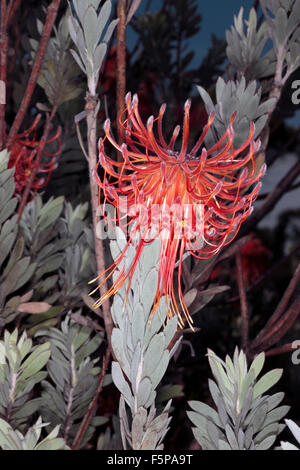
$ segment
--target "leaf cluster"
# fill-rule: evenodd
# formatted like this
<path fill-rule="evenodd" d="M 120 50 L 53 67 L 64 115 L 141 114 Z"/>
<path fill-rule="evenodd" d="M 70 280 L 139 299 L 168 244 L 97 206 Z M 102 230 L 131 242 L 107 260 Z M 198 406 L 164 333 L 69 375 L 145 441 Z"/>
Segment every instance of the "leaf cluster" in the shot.
<path fill-rule="evenodd" d="M 39 407 L 41 403 L 41 398 L 36 398 L 31 399 L 31 393 L 35 385 L 43 380 L 47 375 L 46 371 L 42 371 L 50 356 L 50 343 L 46 342 L 37 346 L 33 346 L 33 341 L 29 338 L 25 332 L 19 337 L 17 328 L 10 334 L 6 329 L 4 333 L 4 338 L 0 343 L 0 397 L 1 395 L 0 413 L 1 417 L 7 421 L 13 428 L 17 427 L 22 428 Z"/>
<path fill-rule="evenodd" d="M 91 0 L 87 3 L 80 0 L 71 0 L 70 5 L 70 15 L 68 20 L 69 30 L 72 39 L 76 46 L 77 51 L 72 49 L 71 52 L 76 62 L 87 77 L 90 93 L 95 96 L 96 86 L 98 82 L 99 74 L 102 63 L 107 51 L 108 43 L 119 20 L 117 19 L 111 21 L 108 26 L 102 39 L 103 32 L 106 27 L 111 13 L 112 5 L 111 0 L 107 0 L 103 5 L 98 14 L 97 12 L 100 4 L 100 0 Z"/>
<path fill-rule="evenodd" d="M 187 414 L 194 425 L 193 432 L 195 437 L 203 449 L 210 450 L 267 450 L 273 445 L 279 433 L 283 430 L 284 425 L 279 422 L 289 411 L 289 406 L 278 406 L 284 396 L 283 392 L 272 395 L 264 395 L 279 380 L 283 370 L 275 369 L 258 378 L 264 364 L 264 353 L 259 354 L 248 369 L 245 353 L 236 349 L 232 360 L 227 354 L 225 362 L 208 349 L 208 359 L 215 381 L 209 379 L 209 390 L 215 405 L 216 409 L 197 401 L 188 402 L 193 411 L 188 411 Z"/>
<path fill-rule="evenodd" d="M 61 324 L 61 329 L 53 328 L 44 331 L 40 330 L 36 335 L 48 339 L 51 345 L 51 355 L 46 367 L 50 377 L 42 382 L 43 388 L 41 399 L 40 413 L 44 421 L 50 422 L 52 426 L 61 425 L 60 432 L 66 442 L 71 444 L 77 432 L 83 417 L 86 412 L 94 394 L 97 385 L 99 369 L 96 365 L 97 359 L 90 358 L 99 348 L 103 340 L 103 333 L 98 333 L 92 337 L 90 328 L 78 325 L 67 317 Z M 81 446 L 90 439 L 94 432 L 96 426 L 106 422 L 106 418 L 95 417 L 91 422 L 81 443 Z"/>
<path fill-rule="evenodd" d="M 176 350 L 179 339 L 169 351 L 169 346 L 175 335 L 177 328 L 177 318 L 173 318 L 164 326 L 169 308 L 167 299 L 162 298 L 158 307 L 152 312 L 158 280 L 158 264 L 161 242 L 157 239 L 144 248 L 136 268 L 130 285 L 126 282 L 115 296 L 112 308 L 112 315 L 115 325 L 112 335 L 112 346 L 117 362 L 112 362 L 112 379 L 121 393 L 119 412 L 121 421 L 121 430 L 124 448 L 127 441 L 133 449 L 157 449 L 162 448 L 162 441 L 168 429 L 169 420 L 168 411 L 171 404 L 171 399 L 161 414 L 157 417 L 154 403 L 156 395 L 156 389 L 165 373 L 171 357 Z M 116 228 L 116 240 L 111 241 L 111 253 L 115 260 L 119 257 L 126 244 L 125 236 L 121 229 Z M 135 258 L 134 241 L 129 247 L 124 261 L 118 268 L 120 273 L 123 268 L 128 269 Z M 129 426 L 125 403 L 130 408 L 132 418 Z"/>
<path fill-rule="evenodd" d="M 226 50 L 227 56 L 230 62 L 235 68 L 240 75 L 244 75 L 247 81 L 255 79 L 260 79 L 272 75 L 275 71 L 276 62 L 273 48 L 262 56 L 269 38 L 269 33 L 267 25 L 265 21 L 259 26 L 256 12 L 253 7 L 250 11 L 248 20 L 245 20 L 246 26 L 245 31 L 243 15 L 245 10 L 242 6 L 237 16 L 234 16 L 234 25 L 231 26 L 231 30 L 226 31 L 227 48 Z"/>
<path fill-rule="evenodd" d="M 71 38 L 69 34 L 67 15 L 64 15 L 59 23 L 57 28 L 54 28 L 54 36 L 50 38 L 47 49 L 38 79 L 38 83 L 44 90 L 51 105 L 57 107 L 66 102 L 77 98 L 83 91 L 78 81 L 78 77 L 80 70 L 72 58 L 70 51 L 71 42 Z M 40 43 L 36 39 L 30 38 L 29 41 L 32 49 L 31 53 L 33 61 Z M 42 35 L 44 24 L 37 18 L 37 28 L 40 35 Z"/>

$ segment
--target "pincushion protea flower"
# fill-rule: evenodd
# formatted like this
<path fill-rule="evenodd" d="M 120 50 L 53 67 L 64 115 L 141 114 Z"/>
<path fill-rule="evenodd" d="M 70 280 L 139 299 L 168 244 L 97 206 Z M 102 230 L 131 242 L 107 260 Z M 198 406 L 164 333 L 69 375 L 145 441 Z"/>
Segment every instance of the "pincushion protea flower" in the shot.
<path fill-rule="evenodd" d="M 37 126 L 41 116 L 38 115 L 31 127 L 22 133 L 18 134 L 10 149 L 10 154 L 8 166 L 10 168 L 15 168 L 14 178 L 15 180 L 15 194 L 21 200 L 22 194 L 33 171 L 37 171 L 32 182 L 30 196 L 28 200 L 32 199 L 38 190 L 46 186 L 54 169 L 57 167 L 56 156 L 59 155 L 61 146 L 60 139 L 60 127 L 54 136 L 46 141 L 44 145 L 56 141 L 58 142 L 58 151 L 54 153 L 48 153 L 44 149 L 41 156 L 39 153 L 42 143 L 36 139 Z M 41 162 L 42 155 L 45 155 L 52 158 L 47 162 Z"/>
<path fill-rule="evenodd" d="M 260 142 L 254 140 L 254 123 L 251 124 L 248 138 L 240 148 L 234 148 L 233 143 L 234 136 L 233 125 L 235 118 L 234 114 L 225 133 L 216 144 L 207 149 L 203 144 L 205 137 L 213 122 L 214 114 L 210 115 L 202 133 L 193 147 L 189 150 L 189 132 L 190 100 L 186 101 L 181 146 L 176 150 L 175 146 L 180 130 L 180 126 L 176 126 L 169 142 L 165 140 L 162 130 L 162 120 L 167 105 L 162 105 L 158 117 L 151 116 L 145 126 L 139 114 L 137 95 L 127 94 L 125 111 L 121 121 L 124 132 L 124 143 L 120 146 L 111 135 L 109 119 L 104 124 L 105 138 L 99 140 L 99 164 L 104 168 L 104 176 L 101 180 L 96 173 L 97 181 L 104 195 L 105 202 L 112 204 L 116 209 L 116 217 L 114 222 L 122 224 L 124 213 L 121 203 L 126 197 L 127 211 L 131 225 L 127 246 L 121 255 L 109 269 L 108 278 L 120 264 L 136 231 L 140 234 L 134 262 L 128 272 L 121 271 L 113 285 L 106 294 L 96 302 L 98 306 L 111 295 L 128 279 L 128 289 L 136 266 L 145 244 L 155 237 L 161 236 L 161 252 L 159 268 L 159 281 L 156 296 L 156 303 L 164 294 L 170 297 L 170 315 L 177 313 L 180 323 L 183 324 L 182 311 L 191 326 L 192 321 L 184 301 L 181 283 L 181 273 L 184 253 L 188 251 L 196 258 L 208 258 L 218 253 L 220 249 L 232 241 L 237 234 L 241 225 L 251 213 L 253 204 L 258 194 L 261 184 L 253 185 L 260 180 L 265 171 L 265 164 L 257 174 L 255 170 L 255 156 L 260 146 Z M 122 162 L 117 162 L 107 156 L 104 146 L 105 139 L 109 141 L 116 150 L 122 154 Z M 178 301 L 174 291 L 173 279 L 176 266 L 178 266 Z M 153 131 L 156 122 L 157 136 Z M 152 210 L 158 207 L 159 211 Z"/>

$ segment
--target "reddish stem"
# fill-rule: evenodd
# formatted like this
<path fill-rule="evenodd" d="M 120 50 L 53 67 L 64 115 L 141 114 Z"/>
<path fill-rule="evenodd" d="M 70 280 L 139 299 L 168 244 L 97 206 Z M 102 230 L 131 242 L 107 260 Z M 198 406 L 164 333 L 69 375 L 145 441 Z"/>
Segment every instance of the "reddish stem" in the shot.
<path fill-rule="evenodd" d="M 284 316 L 281 317 L 270 329 L 265 335 L 259 342 L 259 345 L 252 348 L 254 352 L 259 352 L 267 349 L 281 339 L 291 327 L 294 323 L 298 316 L 300 311 L 300 295 L 298 295 Z"/>
<path fill-rule="evenodd" d="M 16 12 L 18 9 L 22 1 L 23 0 L 10 0 L 8 7 L 8 17 L 7 24 L 10 25 Z"/>
<path fill-rule="evenodd" d="M 268 356 L 272 356 L 279 355 L 285 353 L 290 352 L 295 350 L 295 346 L 294 343 L 289 343 L 282 346 L 275 348 L 272 349 L 268 351 L 266 351 L 265 355 Z"/>
<path fill-rule="evenodd" d="M 258 208 L 249 218 L 244 224 L 240 232 L 241 236 L 253 229 L 264 216 L 271 211 L 280 198 L 283 196 L 290 186 L 296 179 L 300 173 L 300 161 L 297 161 L 295 164 L 283 178 L 274 189 L 266 198 L 262 204 Z"/>
<path fill-rule="evenodd" d="M 242 265 L 241 252 L 239 251 L 236 255 L 236 260 L 237 280 L 240 299 L 241 308 L 242 322 L 242 347 L 247 354 L 248 349 L 249 327 L 249 318 L 247 302 L 245 287 L 244 280 Z"/>
<path fill-rule="evenodd" d="M 0 79 L 2 83 L 1 85 L 3 93 L 3 96 L 1 96 L 0 107 L 0 150 L 3 149 L 5 142 L 5 118 L 6 96 L 7 67 L 8 46 L 7 25 L 7 11 L 6 0 L 1 0 L 1 14 L 0 37 Z"/>
<path fill-rule="evenodd" d="M 278 321 L 282 315 L 286 308 L 288 303 L 292 296 L 300 280 L 300 263 L 299 263 L 291 280 L 284 294 L 275 311 L 265 326 L 260 332 L 252 343 L 250 348 L 256 348 L 268 339 L 274 330 L 274 325 L 276 329 L 276 324 L 281 324 L 282 320 L 278 323 Z M 287 314 L 283 317 L 286 319 Z"/>
<path fill-rule="evenodd" d="M 266 325 L 267 327 L 273 325 L 281 316 L 284 312 L 287 306 L 287 305 L 293 294 L 300 282 L 300 263 L 299 263 L 291 280 L 283 296 L 270 320 Z"/>
<path fill-rule="evenodd" d="M 30 78 L 23 98 L 21 104 L 10 131 L 7 142 L 7 148 L 10 148 L 14 141 L 17 135 L 31 100 L 38 78 L 47 48 L 52 30 L 57 14 L 60 3 L 61 0 L 53 0 L 49 6 L 47 11 L 47 15 L 40 42 L 32 69 Z"/>
<path fill-rule="evenodd" d="M 103 245 L 102 241 L 97 234 L 97 229 L 99 220 L 98 209 L 99 202 L 98 195 L 98 186 L 94 174 L 94 172 L 97 166 L 97 147 L 96 124 L 95 112 L 97 107 L 98 101 L 98 97 L 88 94 L 87 93 L 85 110 L 87 114 L 88 144 L 88 154 L 89 174 L 91 197 L 91 204 L 94 236 L 97 271 L 99 275 L 105 271 L 105 263 Z M 111 336 L 113 328 L 113 324 L 108 300 L 102 304 L 102 308 L 109 348 L 111 349 Z M 102 297 L 107 291 L 107 284 L 105 281 L 100 288 L 100 293 Z"/>
<path fill-rule="evenodd" d="M 119 21 L 117 28 L 117 52 L 116 56 L 117 64 L 116 83 L 117 91 L 117 122 L 119 142 L 121 145 L 122 141 L 122 137 L 121 128 L 119 120 L 124 108 L 125 95 L 126 91 L 126 0 L 118 0 L 117 7 L 117 14 Z M 118 161 L 122 158 L 118 153 Z"/>

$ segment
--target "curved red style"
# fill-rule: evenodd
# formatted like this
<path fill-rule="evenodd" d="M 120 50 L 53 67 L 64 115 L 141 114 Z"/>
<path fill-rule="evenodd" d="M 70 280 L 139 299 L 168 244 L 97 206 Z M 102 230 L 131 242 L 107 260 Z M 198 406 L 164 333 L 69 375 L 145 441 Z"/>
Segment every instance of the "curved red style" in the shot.
<path fill-rule="evenodd" d="M 161 253 L 159 267 L 159 279 L 155 305 L 163 295 L 169 296 L 171 304 L 170 315 L 176 313 L 183 325 L 182 310 L 190 326 L 192 321 L 184 301 L 181 283 L 182 262 L 184 254 L 187 250 L 196 258 L 204 259 L 215 255 L 236 236 L 242 223 L 246 220 L 252 211 L 252 206 L 259 192 L 261 183 L 252 186 L 259 181 L 265 172 L 265 164 L 256 175 L 254 158 L 260 146 L 260 142 L 254 140 L 254 123 L 251 124 L 248 137 L 241 147 L 234 149 L 233 142 L 234 136 L 233 125 L 235 118 L 234 114 L 226 131 L 216 144 L 209 148 L 205 148 L 204 140 L 213 122 L 214 114 L 210 115 L 202 133 L 193 147 L 189 149 L 189 124 L 191 100 L 186 100 L 181 145 L 176 146 L 181 126 L 176 126 L 168 143 L 163 136 L 162 121 L 167 105 L 162 105 L 158 116 L 149 118 L 146 125 L 142 122 L 139 112 L 137 95 L 126 94 L 126 108 L 121 119 L 124 135 L 124 144 L 120 146 L 111 135 L 109 119 L 104 124 L 105 138 L 99 140 L 99 164 L 104 168 L 104 177 L 95 176 L 104 196 L 105 203 L 111 203 L 116 209 L 116 217 L 114 222 L 122 225 L 124 218 L 124 209 L 119 201 L 126 201 L 128 224 L 122 226 L 130 229 L 127 247 L 137 231 L 139 235 L 135 258 L 128 272 L 122 271 L 106 295 L 99 299 L 97 306 L 117 291 L 124 282 L 129 279 L 128 289 L 138 260 L 146 243 L 159 236 L 161 240 Z M 117 151 L 122 154 L 123 162 L 115 161 L 107 155 L 104 144 L 107 139 Z M 120 264 L 126 252 L 126 247 L 122 254 L 109 269 L 108 278 Z M 173 281 L 175 269 L 178 265 L 177 285 L 179 303 L 175 294 Z"/>
<path fill-rule="evenodd" d="M 14 178 L 15 180 L 15 195 L 20 199 L 22 198 L 22 194 L 33 171 L 37 171 L 32 182 L 30 196 L 27 201 L 29 201 L 34 197 L 37 191 L 45 187 L 48 183 L 53 171 L 57 166 L 56 156 L 60 154 L 61 148 L 60 135 L 61 131 L 59 127 L 54 136 L 46 141 L 45 145 L 55 141 L 58 141 L 58 151 L 54 153 L 48 153 L 43 150 L 42 155 L 40 155 L 40 149 L 41 143 L 36 139 L 37 126 L 41 116 L 38 115 L 31 127 L 21 134 L 17 135 L 15 140 L 11 147 L 8 165 L 9 168 L 15 168 Z M 42 162 L 40 158 L 44 155 L 51 157 L 51 159 L 47 162 Z"/>

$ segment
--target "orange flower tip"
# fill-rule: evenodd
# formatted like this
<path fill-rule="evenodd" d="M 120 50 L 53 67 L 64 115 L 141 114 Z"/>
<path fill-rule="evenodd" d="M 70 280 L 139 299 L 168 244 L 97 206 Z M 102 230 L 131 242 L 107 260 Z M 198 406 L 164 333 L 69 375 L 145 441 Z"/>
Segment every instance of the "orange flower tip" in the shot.
<path fill-rule="evenodd" d="M 153 125 L 154 117 L 153 115 L 149 117 L 147 121 L 147 129 L 151 131 L 152 131 Z"/>
<path fill-rule="evenodd" d="M 110 120 L 111 119 L 107 118 L 104 123 L 104 129 L 106 133 L 109 132 L 110 128 Z"/>
<path fill-rule="evenodd" d="M 261 146 L 261 141 L 259 138 L 256 142 L 255 152 L 258 152 Z"/>
<path fill-rule="evenodd" d="M 98 309 L 100 307 L 101 303 L 100 301 L 100 304 L 98 300 L 97 302 L 93 303 L 92 306 L 93 309 Z"/>
<path fill-rule="evenodd" d="M 165 111 L 167 106 L 166 103 L 163 103 L 160 108 L 160 114 L 164 114 Z"/>
<path fill-rule="evenodd" d="M 181 126 L 179 125 L 177 125 L 174 130 L 174 134 L 176 137 L 179 133 L 181 129 Z"/>
<path fill-rule="evenodd" d="M 260 183 L 259 181 L 256 186 L 254 191 L 258 193 L 259 192 L 260 192 L 262 185 L 261 181 Z"/>
<path fill-rule="evenodd" d="M 206 160 L 207 156 L 207 151 L 205 147 L 202 148 L 201 157 L 200 155 L 201 160 Z"/>
<path fill-rule="evenodd" d="M 104 167 L 105 159 L 103 152 L 99 152 L 99 161 L 102 167 L 103 165 Z M 94 175 L 98 174 L 97 173 L 96 169 L 93 171 L 95 171 Z"/>
<path fill-rule="evenodd" d="M 90 296 L 94 295 L 96 293 L 98 289 L 98 287 L 96 287 L 93 291 L 88 294 Z"/>
<path fill-rule="evenodd" d="M 265 162 L 262 166 L 261 173 L 262 171 L 262 178 L 264 176 L 267 170 L 267 165 Z"/>
<path fill-rule="evenodd" d="M 127 104 L 131 102 L 131 92 L 128 92 L 125 97 L 125 104 Z M 134 97 L 137 96 L 135 93 Z"/>
<path fill-rule="evenodd" d="M 132 103 L 135 108 L 138 104 L 138 96 L 135 92 L 134 96 L 133 94 Z M 131 95 L 130 93 L 130 97 L 131 99 Z"/>
<path fill-rule="evenodd" d="M 189 111 L 189 110 L 191 106 L 191 99 L 189 99 L 191 98 L 187 99 L 184 105 L 185 111 Z"/>
<path fill-rule="evenodd" d="M 245 167 L 242 171 L 240 176 L 240 180 L 243 181 L 247 179 L 248 175 L 249 172 L 247 168 Z"/>

